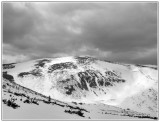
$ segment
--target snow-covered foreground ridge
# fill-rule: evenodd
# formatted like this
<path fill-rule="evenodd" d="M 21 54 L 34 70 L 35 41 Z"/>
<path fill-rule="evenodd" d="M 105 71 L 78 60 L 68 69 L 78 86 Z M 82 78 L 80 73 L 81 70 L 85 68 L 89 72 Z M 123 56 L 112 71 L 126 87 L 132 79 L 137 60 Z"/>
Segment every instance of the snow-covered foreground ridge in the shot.
<path fill-rule="evenodd" d="M 15 82 L 20 85 L 35 91 L 42 94 L 46 96 L 50 96 L 51 98 L 66 102 L 71 102 L 94 103 L 103 103 L 108 105 L 112 105 L 124 108 L 128 108 L 140 112 L 148 113 L 156 116 L 158 109 L 157 103 L 158 89 L 158 71 L 156 66 L 147 66 L 127 64 L 122 64 L 104 61 L 89 57 L 63 57 L 61 58 L 48 58 L 35 60 L 21 63 L 13 64 L 3 64 L 3 72 L 9 75 L 13 76 Z"/>

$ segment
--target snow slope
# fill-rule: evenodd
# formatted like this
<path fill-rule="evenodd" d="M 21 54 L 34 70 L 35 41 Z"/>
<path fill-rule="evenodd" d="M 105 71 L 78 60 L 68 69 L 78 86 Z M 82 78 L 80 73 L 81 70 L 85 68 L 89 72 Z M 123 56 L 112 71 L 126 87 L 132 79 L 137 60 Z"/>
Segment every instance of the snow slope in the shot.
<path fill-rule="evenodd" d="M 60 101 L 69 102 L 79 102 L 90 104 L 105 104 L 133 110 L 139 112 L 145 113 L 151 116 L 157 116 L 157 111 L 158 80 L 158 72 L 156 66 L 149 66 L 126 64 L 122 64 L 104 61 L 89 57 L 64 57 L 60 58 L 49 58 L 34 60 L 27 62 L 20 63 L 16 64 L 3 64 L 3 72 L 9 75 L 13 76 L 15 82 L 20 85 L 35 91 L 44 95 Z"/>
<path fill-rule="evenodd" d="M 75 102 L 69 103 L 58 101 L 54 99 L 50 99 L 47 97 L 32 90 L 26 88 L 15 83 L 14 81 L 8 80 L 5 77 L 3 80 L 3 91 L 2 102 L 3 100 L 2 119 L 5 120 L 89 120 L 87 119 L 96 120 L 133 120 L 131 119 L 138 120 L 150 120 L 157 119 L 156 117 L 152 117 L 146 114 L 141 113 L 129 110 L 103 104 L 93 104 L 77 103 Z"/>

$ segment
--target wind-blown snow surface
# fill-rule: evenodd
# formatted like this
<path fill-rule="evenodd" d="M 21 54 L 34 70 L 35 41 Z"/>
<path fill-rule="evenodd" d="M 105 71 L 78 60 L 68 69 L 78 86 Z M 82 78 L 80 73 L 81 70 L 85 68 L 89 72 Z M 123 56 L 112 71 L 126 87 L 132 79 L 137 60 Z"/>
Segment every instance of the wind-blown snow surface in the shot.
<path fill-rule="evenodd" d="M 86 120 L 90 119 L 95 120 L 118 120 L 116 119 L 125 120 L 133 120 L 131 119 L 138 120 L 146 120 L 157 119 L 157 117 L 153 117 L 149 115 L 142 113 L 133 111 L 128 109 L 124 109 L 113 106 L 108 105 L 99 103 L 100 104 L 89 104 L 72 102 L 72 103 L 67 102 L 63 102 L 53 99 L 49 99 L 49 97 L 47 97 L 32 90 L 26 88 L 15 83 L 12 78 L 11 76 L 4 74 L 3 77 L 3 99 L 3 103 L 2 116 L 3 120 L 80 120 L 84 119 Z"/>
<path fill-rule="evenodd" d="M 56 59 L 48 58 L 35 60 L 27 62 L 20 63 L 14 64 L 7 64 L 3 65 L 3 72 L 6 72 L 14 77 L 14 81 L 18 84 L 42 94 L 46 96 L 50 96 L 51 98 L 66 102 L 79 102 L 91 104 L 96 104 L 101 103 L 109 105 L 118 106 L 116 107 L 127 108 L 136 111 L 149 114 L 152 116 L 157 116 L 158 108 L 157 100 L 158 90 L 158 72 L 156 67 L 151 66 L 147 66 L 127 64 L 122 64 L 105 61 L 98 60 L 94 58 L 88 57 L 64 57 L 62 58 L 54 58 Z"/>

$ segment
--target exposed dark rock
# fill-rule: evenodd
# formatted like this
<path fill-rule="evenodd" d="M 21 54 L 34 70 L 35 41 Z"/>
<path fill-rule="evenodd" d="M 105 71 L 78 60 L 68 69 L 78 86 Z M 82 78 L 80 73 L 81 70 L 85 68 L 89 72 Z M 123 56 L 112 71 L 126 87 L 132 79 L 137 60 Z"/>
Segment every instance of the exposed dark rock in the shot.
<path fill-rule="evenodd" d="M 32 102 L 28 99 L 27 99 L 23 102 L 26 103 L 30 104 Z"/>
<path fill-rule="evenodd" d="M 42 101 L 45 103 L 50 104 L 52 102 L 44 100 Z"/>
<path fill-rule="evenodd" d="M 38 105 L 39 105 L 38 101 L 37 100 L 33 100 L 32 103 Z"/>
<path fill-rule="evenodd" d="M 157 67 L 150 66 L 146 66 L 138 64 L 136 66 L 140 67 L 144 67 L 151 68 L 157 70 Z"/>
<path fill-rule="evenodd" d="M 91 88 L 96 88 L 97 86 L 96 81 L 95 83 L 95 78 L 93 78 L 89 85 Z"/>
<path fill-rule="evenodd" d="M 85 56 L 86 57 L 75 57 L 75 59 L 76 59 L 78 64 L 86 64 L 95 63 L 93 62 L 97 59 L 94 58 Z"/>
<path fill-rule="evenodd" d="M 12 107 L 14 109 L 19 108 L 17 107 L 21 107 L 13 101 L 15 101 L 15 100 L 11 98 L 11 100 L 9 100 L 3 99 L 3 103 L 10 107 Z"/>
<path fill-rule="evenodd" d="M 64 87 L 67 91 L 66 90 L 66 94 L 71 95 L 74 90 L 75 92 L 75 90 L 73 86 L 74 85 L 69 85 L 71 86 Z"/>
<path fill-rule="evenodd" d="M 22 72 L 18 74 L 18 77 L 23 77 L 27 75 L 40 76 L 42 76 L 41 70 L 39 69 L 35 69 L 29 72 Z"/>
<path fill-rule="evenodd" d="M 39 60 L 37 64 L 35 64 L 36 68 L 43 67 L 44 67 L 44 66 L 46 62 L 48 63 L 52 60 L 46 59 L 42 59 L 44 60 Z"/>
<path fill-rule="evenodd" d="M 13 65 L 17 63 L 9 63 L 11 64 L 3 64 L 3 69 L 10 69 L 15 67 L 15 65 Z"/>
<path fill-rule="evenodd" d="M 78 87 L 81 89 L 83 89 L 80 83 L 78 81 L 77 83 Z"/>
<path fill-rule="evenodd" d="M 116 77 L 119 78 L 117 77 L 121 77 L 119 76 L 113 72 L 109 71 L 104 72 L 106 73 L 106 76 Z"/>
<path fill-rule="evenodd" d="M 14 95 L 19 96 L 27 97 L 26 96 L 24 93 L 20 93 L 14 92 Z"/>
<path fill-rule="evenodd" d="M 60 104 L 56 102 L 54 104 L 58 105 L 59 106 L 64 107 L 65 105 Z"/>
<path fill-rule="evenodd" d="M 72 114 L 76 114 L 83 117 L 85 116 L 82 114 L 85 114 L 80 111 L 67 110 L 64 111 L 64 112 Z"/>
<path fill-rule="evenodd" d="M 4 90 L 6 87 L 6 85 L 3 84 L 2 87 Z"/>
<path fill-rule="evenodd" d="M 98 83 L 101 87 L 102 85 L 103 87 L 104 83 L 103 79 L 98 79 Z"/>
<path fill-rule="evenodd" d="M 111 86 L 113 85 L 109 82 L 105 82 L 105 86 Z"/>
<path fill-rule="evenodd" d="M 76 105 L 78 104 L 75 102 L 71 102 Z"/>
<path fill-rule="evenodd" d="M 83 74 L 83 72 L 79 72 L 78 75 L 80 77 L 80 81 L 81 83 L 82 89 L 88 90 L 85 78 Z"/>
<path fill-rule="evenodd" d="M 64 63 L 60 63 L 51 65 L 48 70 L 49 74 L 50 73 L 56 70 L 70 69 L 77 69 L 77 66 L 71 62 L 66 62 Z"/>
<path fill-rule="evenodd" d="M 12 75 L 8 74 L 6 73 L 8 72 L 3 72 L 3 78 L 4 78 L 10 81 L 14 81 L 14 77 Z"/>
<path fill-rule="evenodd" d="M 18 77 L 24 77 L 26 75 L 32 74 L 29 72 L 22 72 L 18 74 Z"/>

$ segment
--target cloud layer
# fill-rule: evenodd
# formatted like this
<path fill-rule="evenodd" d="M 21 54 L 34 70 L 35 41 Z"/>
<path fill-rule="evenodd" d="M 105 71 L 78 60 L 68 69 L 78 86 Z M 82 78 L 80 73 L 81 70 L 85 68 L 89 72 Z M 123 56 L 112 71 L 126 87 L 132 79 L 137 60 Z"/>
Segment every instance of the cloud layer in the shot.
<path fill-rule="evenodd" d="M 89 55 L 100 58 L 114 61 L 131 63 L 148 64 L 157 64 L 157 3 L 152 2 L 145 3 L 139 2 L 135 3 L 129 2 L 131 3 L 120 2 L 122 3 L 113 2 L 115 3 L 105 2 L 62 2 L 17 2 L 11 3 L 7 2 L 3 4 L 3 61 L 8 63 L 9 62 L 17 62 L 44 57 L 52 57 L 74 55 Z"/>

